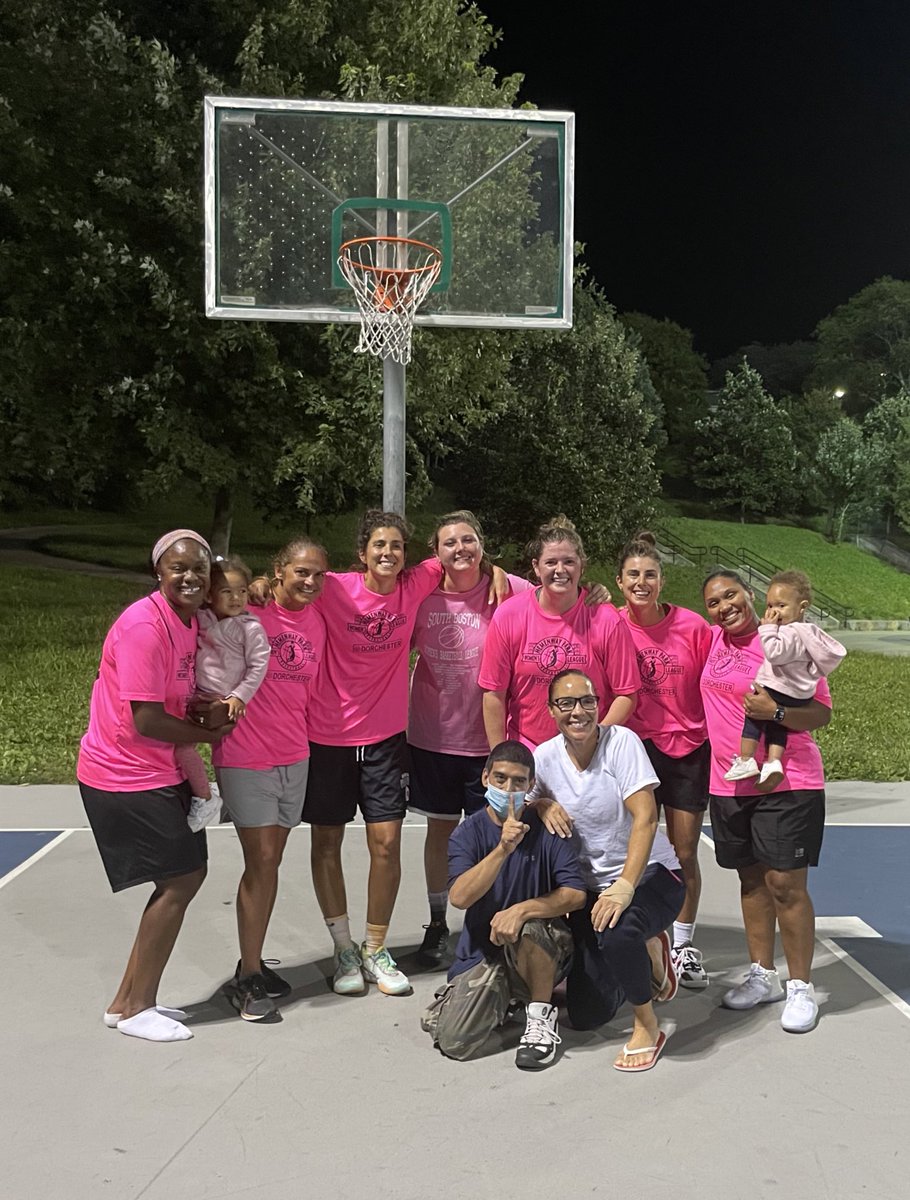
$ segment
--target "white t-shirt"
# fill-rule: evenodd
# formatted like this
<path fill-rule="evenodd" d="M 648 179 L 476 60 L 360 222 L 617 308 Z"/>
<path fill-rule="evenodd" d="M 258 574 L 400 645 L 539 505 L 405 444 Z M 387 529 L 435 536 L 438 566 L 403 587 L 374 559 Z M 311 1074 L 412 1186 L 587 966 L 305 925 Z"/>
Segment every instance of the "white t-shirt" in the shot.
<path fill-rule="evenodd" d="M 561 734 L 541 744 L 534 752 L 536 780 L 528 799 L 551 798 L 561 804 L 574 820 L 571 842 L 578 856 L 589 888 L 598 891 L 619 877 L 625 864 L 633 819 L 625 804 L 626 799 L 643 788 L 656 787 L 659 781 L 639 737 L 628 728 L 616 726 L 607 728 L 600 727 L 598 745 L 590 764 L 581 772 L 570 758 Z M 679 871 L 679 863 L 672 846 L 663 832 L 657 829 L 648 863 Z"/>

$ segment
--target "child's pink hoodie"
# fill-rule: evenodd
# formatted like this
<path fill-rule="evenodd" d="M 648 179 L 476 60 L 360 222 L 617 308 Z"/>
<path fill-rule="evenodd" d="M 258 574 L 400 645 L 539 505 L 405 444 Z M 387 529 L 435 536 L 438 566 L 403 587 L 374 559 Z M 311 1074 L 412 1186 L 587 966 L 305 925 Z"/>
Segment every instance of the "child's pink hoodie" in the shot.
<path fill-rule="evenodd" d="M 797 621 L 786 625 L 760 624 L 758 632 L 766 660 L 757 672 L 756 682 L 798 699 L 813 697 L 820 679 L 829 675 L 839 664 L 846 655 L 845 647 L 815 624 Z"/>

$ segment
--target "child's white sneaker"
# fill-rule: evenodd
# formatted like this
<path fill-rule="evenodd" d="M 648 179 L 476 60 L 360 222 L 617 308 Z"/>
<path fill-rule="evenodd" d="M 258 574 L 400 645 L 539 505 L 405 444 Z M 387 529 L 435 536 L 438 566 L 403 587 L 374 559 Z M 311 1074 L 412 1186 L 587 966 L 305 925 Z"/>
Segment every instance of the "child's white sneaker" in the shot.
<path fill-rule="evenodd" d="M 222 801 L 217 783 L 210 784 L 211 797 L 207 799 L 193 796 L 190 809 L 187 818 L 188 824 L 192 832 L 197 833 L 207 826 L 220 821 Z"/>
<path fill-rule="evenodd" d="M 760 772 L 758 765 L 754 757 L 744 758 L 738 755 L 734 757 L 731 768 L 725 773 L 724 778 L 727 781 L 740 781 L 758 776 Z"/>
<path fill-rule="evenodd" d="M 780 783 L 784 775 L 783 767 L 780 761 L 766 761 L 762 766 L 760 774 L 756 786 L 762 791 L 771 791 Z"/>

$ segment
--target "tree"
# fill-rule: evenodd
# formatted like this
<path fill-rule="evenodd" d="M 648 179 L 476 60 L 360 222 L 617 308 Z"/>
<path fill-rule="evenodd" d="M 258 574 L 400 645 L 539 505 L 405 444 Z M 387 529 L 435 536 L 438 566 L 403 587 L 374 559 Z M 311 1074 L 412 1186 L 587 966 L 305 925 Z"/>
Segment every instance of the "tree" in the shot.
<path fill-rule="evenodd" d="M 473 502 L 491 541 L 523 545 L 539 524 L 558 513 L 566 512 L 578 527 L 590 555 L 609 562 L 625 539 L 651 519 L 658 488 L 652 436 L 656 415 L 648 408 L 641 385 L 641 359 L 610 305 L 594 285 L 579 280 L 575 288 L 575 326 L 570 332 L 510 335 L 509 398 L 483 433 L 473 438 L 455 465 L 460 478 L 468 478 Z"/>
<path fill-rule="evenodd" d="M 896 443 L 894 475 L 893 498 L 894 509 L 898 520 L 905 531 L 910 532 L 910 416 L 903 421 L 901 431 Z"/>
<path fill-rule="evenodd" d="M 861 428 L 849 417 L 842 417 L 820 437 L 816 459 L 816 471 L 823 494 L 827 497 L 828 513 L 828 535 L 835 543 L 842 540 L 845 522 L 848 516 L 859 516 L 875 506 L 880 496 L 881 478 L 881 449 L 874 438 L 864 438 Z"/>
<path fill-rule="evenodd" d="M 910 385 L 910 282 L 885 276 L 864 288 L 819 323 L 815 332 L 817 343 L 816 365 L 811 376 L 812 385 L 845 390 L 844 409 L 850 415 L 862 415 L 882 398 Z"/>
<path fill-rule="evenodd" d="M 891 518 L 896 514 L 899 485 L 907 458 L 908 447 L 904 436 L 910 416 L 910 389 L 903 389 L 896 394 L 885 398 L 867 413 L 862 426 L 864 438 L 874 446 L 878 461 L 877 489 L 884 511 L 886 533 L 890 531 Z"/>
<path fill-rule="evenodd" d="M 285 0 L 139 0 L 117 7 L 102 0 L 28 0 L 0 17 L 0 129 L 8 159 L 0 192 L 6 236 L 0 274 L 0 368 L 0 501 L 21 499 L 29 492 L 72 505 L 156 493 L 186 482 L 215 498 L 215 542 L 228 543 L 233 492 L 240 483 L 262 507 L 321 512 L 377 498 L 381 477 L 381 369 L 351 355 L 352 329 L 206 320 L 202 312 L 201 97 L 206 93 L 318 95 L 493 107 L 514 103 L 520 77 L 499 81 L 483 61 L 494 35 L 479 10 L 447 0 L 337 0 L 332 4 Z M 504 370 L 495 336 L 470 333 L 415 347 L 423 370 L 412 375 L 409 457 L 412 502 L 429 488 L 425 464 L 434 455 L 451 454 L 496 408 L 478 404 L 477 395 L 495 396 Z"/>
<path fill-rule="evenodd" d="M 801 483 L 795 498 L 795 511 L 804 514 L 817 513 L 826 510 L 827 500 L 820 490 L 815 470 L 818 444 L 822 434 L 844 415 L 841 399 L 826 388 L 815 388 L 800 394 L 790 394 L 782 402 L 788 413 L 797 453 L 797 475 Z"/>
<path fill-rule="evenodd" d="M 778 399 L 801 392 L 815 362 L 815 346 L 807 340 L 798 342 L 767 345 L 754 342 L 740 348 L 733 353 L 713 363 L 711 370 L 712 381 L 720 387 L 728 371 L 734 371 L 744 358 L 761 374 L 766 391 Z"/>
<path fill-rule="evenodd" d="M 787 410 L 764 391 L 761 376 L 744 359 L 737 372 L 727 372 L 725 385 L 714 408 L 695 423 L 699 441 L 696 448 L 694 478 L 699 487 L 712 494 L 720 508 L 737 511 L 742 522 L 747 515 L 784 514 L 795 491 L 794 478 L 796 455 Z"/>
<path fill-rule="evenodd" d="M 705 396 L 707 388 L 707 360 L 694 349 L 692 333 L 669 319 L 659 320 L 641 313 L 634 312 L 620 315 L 621 323 L 636 336 L 638 349 L 646 363 L 651 382 L 662 404 L 663 425 L 666 431 L 666 448 L 659 452 L 659 462 L 663 472 L 678 489 L 690 479 L 692 455 L 695 444 L 695 422 L 705 412 Z"/>

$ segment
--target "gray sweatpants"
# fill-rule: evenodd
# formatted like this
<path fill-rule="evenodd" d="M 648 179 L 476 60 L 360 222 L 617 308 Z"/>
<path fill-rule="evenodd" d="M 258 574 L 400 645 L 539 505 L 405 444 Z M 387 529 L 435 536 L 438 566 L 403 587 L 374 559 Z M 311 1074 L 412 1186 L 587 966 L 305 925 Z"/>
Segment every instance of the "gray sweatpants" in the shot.
<path fill-rule="evenodd" d="M 503 959 L 498 961 L 484 960 L 441 987 L 421 1019 L 421 1027 L 433 1036 L 434 1044 L 448 1057 L 462 1061 L 479 1053 L 490 1034 L 504 1022 L 510 1003 L 516 1001 L 526 1004 L 530 998 L 526 984 L 518 973 L 516 965 L 520 946 L 526 938 L 544 950 L 554 963 L 554 982 L 558 982 L 567 972 L 572 959 L 573 941 L 567 922 L 561 918 L 526 921 L 516 942 L 503 947 Z"/>

